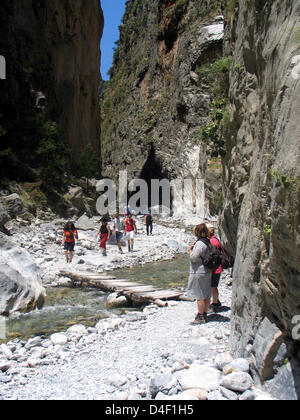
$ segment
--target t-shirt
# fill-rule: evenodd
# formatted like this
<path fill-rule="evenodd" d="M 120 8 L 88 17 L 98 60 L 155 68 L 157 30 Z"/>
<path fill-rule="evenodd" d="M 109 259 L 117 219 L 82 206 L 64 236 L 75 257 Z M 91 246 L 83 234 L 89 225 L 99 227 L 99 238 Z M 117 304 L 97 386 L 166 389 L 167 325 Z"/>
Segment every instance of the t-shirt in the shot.
<path fill-rule="evenodd" d="M 100 227 L 100 231 L 101 235 L 108 235 L 109 232 L 108 229 L 107 225 L 103 225 Z"/>
<path fill-rule="evenodd" d="M 77 239 L 78 233 L 76 229 L 74 230 L 64 230 L 65 240 L 67 243 L 71 243 L 75 242 L 75 236 Z"/>
<path fill-rule="evenodd" d="M 124 222 L 119 218 L 120 219 L 115 218 L 114 221 L 114 227 L 117 232 L 122 232 L 124 229 Z"/>
<path fill-rule="evenodd" d="M 130 218 L 126 219 L 126 230 L 127 232 L 131 232 L 135 230 L 134 229 L 135 223 L 133 219 L 128 219 Z"/>
<path fill-rule="evenodd" d="M 191 262 L 190 270 L 190 274 L 194 275 L 195 274 L 211 274 L 212 271 L 204 266 L 203 264 L 203 260 L 207 258 L 209 254 L 209 249 L 207 245 L 202 241 L 198 240 L 194 246 L 193 250 L 190 256 L 190 264 Z"/>

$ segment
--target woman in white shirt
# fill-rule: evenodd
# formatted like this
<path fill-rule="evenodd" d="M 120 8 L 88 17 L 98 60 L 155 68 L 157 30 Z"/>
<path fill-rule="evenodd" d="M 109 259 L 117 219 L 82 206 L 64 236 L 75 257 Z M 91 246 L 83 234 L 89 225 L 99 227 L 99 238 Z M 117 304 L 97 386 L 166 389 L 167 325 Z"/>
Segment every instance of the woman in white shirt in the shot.
<path fill-rule="evenodd" d="M 189 251 L 191 264 L 190 267 L 190 274 L 187 293 L 187 296 L 197 300 L 198 312 L 195 321 L 192 322 L 192 325 L 202 324 L 207 322 L 207 315 L 210 304 L 212 289 L 211 291 L 212 270 L 205 267 L 203 261 L 206 259 L 210 252 L 208 234 L 209 234 L 207 226 L 204 223 L 195 227 L 195 234 L 197 238 L 197 242 L 191 246 Z"/>

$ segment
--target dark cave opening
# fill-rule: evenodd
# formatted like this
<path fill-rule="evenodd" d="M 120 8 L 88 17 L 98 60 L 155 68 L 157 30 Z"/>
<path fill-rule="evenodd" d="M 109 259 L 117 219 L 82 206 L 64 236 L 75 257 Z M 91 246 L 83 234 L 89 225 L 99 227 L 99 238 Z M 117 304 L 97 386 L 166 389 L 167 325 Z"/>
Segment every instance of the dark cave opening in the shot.
<path fill-rule="evenodd" d="M 163 169 L 162 164 L 159 158 L 157 157 L 155 147 L 152 143 L 149 151 L 147 160 L 141 172 L 140 178 L 146 181 L 148 188 L 148 207 L 165 204 L 162 188 L 160 188 L 158 196 L 155 193 L 153 198 L 152 184 L 152 180 L 156 180 L 160 181 L 164 180 L 167 181 L 169 180 L 169 176 L 168 172 Z"/>
<path fill-rule="evenodd" d="M 174 45 L 176 42 L 178 38 L 178 34 L 177 31 L 169 31 L 171 32 L 167 33 L 164 39 L 164 40 L 166 47 L 166 53 L 168 53 L 173 50 Z"/>

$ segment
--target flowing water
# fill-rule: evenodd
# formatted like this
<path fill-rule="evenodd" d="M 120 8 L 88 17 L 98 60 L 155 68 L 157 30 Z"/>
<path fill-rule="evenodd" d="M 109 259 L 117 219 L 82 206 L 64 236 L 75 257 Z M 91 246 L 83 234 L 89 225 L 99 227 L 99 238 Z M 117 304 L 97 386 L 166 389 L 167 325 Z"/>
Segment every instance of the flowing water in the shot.
<path fill-rule="evenodd" d="M 53 333 L 63 331 L 76 324 L 82 324 L 86 326 L 95 326 L 99 320 L 109 317 L 112 312 L 118 315 L 124 313 L 125 309 L 108 309 L 106 305 L 107 294 L 101 291 L 94 289 L 53 288 L 47 290 L 47 296 L 45 305 L 43 309 L 34 311 L 27 314 L 14 315 L 6 321 L 6 341 L 17 338 L 25 340 L 38 335 L 48 336 Z M 123 278 L 133 281 L 149 285 L 154 285 L 159 288 L 173 288 L 186 287 L 188 277 L 189 261 L 187 256 L 179 256 L 171 261 L 159 262 L 136 267 L 130 269 L 114 270 L 113 275 L 118 278 Z"/>
<path fill-rule="evenodd" d="M 189 269 L 189 258 L 185 255 L 181 255 L 170 261 L 165 261 L 127 269 L 117 270 L 113 272 L 113 275 L 119 278 L 124 278 L 130 281 L 156 286 L 158 288 L 168 289 L 171 288 L 179 288 L 186 287 L 187 285 Z"/>

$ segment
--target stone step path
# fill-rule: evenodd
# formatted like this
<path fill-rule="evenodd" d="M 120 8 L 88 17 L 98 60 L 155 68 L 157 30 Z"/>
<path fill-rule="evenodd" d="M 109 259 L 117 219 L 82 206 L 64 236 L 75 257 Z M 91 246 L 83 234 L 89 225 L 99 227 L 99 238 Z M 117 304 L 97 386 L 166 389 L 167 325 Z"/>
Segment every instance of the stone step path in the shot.
<path fill-rule="evenodd" d="M 88 272 L 74 272 L 62 270 L 59 272 L 63 276 L 71 279 L 74 287 L 84 287 L 84 286 L 97 288 L 105 292 L 115 293 L 126 296 L 131 301 L 133 305 L 138 305 L 149 304 L 158 301 L 181 300 L 186 300 L 185 296 L 183 296 L 182 291 L 174 290 L 164 290 L 156 288 L 156 287 L 129 281 L 125 279 L 118 279 L 112 276 Z"/>

